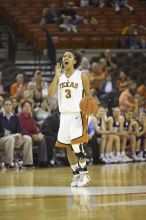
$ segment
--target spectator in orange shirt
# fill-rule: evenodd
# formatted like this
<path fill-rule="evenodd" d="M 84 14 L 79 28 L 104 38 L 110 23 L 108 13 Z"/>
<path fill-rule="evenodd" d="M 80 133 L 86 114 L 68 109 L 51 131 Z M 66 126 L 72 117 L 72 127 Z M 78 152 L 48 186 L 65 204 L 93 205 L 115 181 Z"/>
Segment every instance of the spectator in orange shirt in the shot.
<path fill-rule="evenodd" d="M 146 110 L 146 80 L 145 80 L 143 85 L 139 86 L 137 91 L 139 95 L 140 95 L 142 100 L 143 100 L 143 106 Z"/>
<path fill-rule="evenodd" d="M 94 62 L 95 63 L 92 63 L 91 67 L 91 71 L 89 75 L 90 85 L 91 89 L 93 88 L 97 90 L 98 92 L 101 83 L 105 78 L 106 72 L 101 64 L 102 63 L 98 63 Z"/>
<path fill-rule="evenodd" d="M 106 61 L 106 68 L 108 71 L 108 73 L 111 72 L 117 68 L 117 66 L 112 60 L 112 53 L 110 49 L 106 49 L 104 52 L 104 56 Z"/>
<path fill-rule="evenodd" d="M 10 95 L 16 97 L 21 100 L 21 99 L 25 99 L 26 98 L 25 96 L 25 92 L 27 89 L 27 83 L 24 82 L 24 75 L 20 73 L 20 75 L 19 73 L 16 77 L 16 82 L 11 85 L 10 90 Z"/>
<path fill-rule="evenodd" d="M 116 81 L 116 85 L 119 91 L 122 92 L 126 89 L 127 89 L 129 85 L 131 82 L 130 78 L 126 76 L 125 72 L 123 71 L 122 70 L 119 74 L 119 76 L 117 80 Z"/>
<path fill-rule="evenodd" d="M 139 86 L 137 91 L 146 101 L 146 80 L 145 80 L 143 85 Z"/>
<path fill-rule="evenodd" d="M 136 94 L 136 83 L 132 83 L 126 90 L 122 92 L 119 98 L 119 105 L 122 112 L 124 112 L 128 109 L 134 110 L 133 111 L 136 115 L 138 111 L 138 102 L 135 96 Z"/>

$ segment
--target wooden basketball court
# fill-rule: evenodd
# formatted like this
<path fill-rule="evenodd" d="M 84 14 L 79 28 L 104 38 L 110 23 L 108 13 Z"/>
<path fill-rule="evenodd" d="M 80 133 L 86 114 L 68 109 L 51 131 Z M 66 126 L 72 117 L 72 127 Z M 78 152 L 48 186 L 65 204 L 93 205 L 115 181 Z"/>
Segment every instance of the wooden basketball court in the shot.
<path fill-rule="evenodd" d="M 91 181 L 88 187 L 80 188 L 70 188 L 70 182 L 72 177 L 70 167 L 60 168 L 36 169 L 28 170 L 16 170 L 10 171 L 0 170 L 0 220 L 41 220 L 95 220 L 146 220 L 146 163 L 134 163 L 130 164 L 100 165 L 90 166 L 89 171 L 90 171 Z"/>

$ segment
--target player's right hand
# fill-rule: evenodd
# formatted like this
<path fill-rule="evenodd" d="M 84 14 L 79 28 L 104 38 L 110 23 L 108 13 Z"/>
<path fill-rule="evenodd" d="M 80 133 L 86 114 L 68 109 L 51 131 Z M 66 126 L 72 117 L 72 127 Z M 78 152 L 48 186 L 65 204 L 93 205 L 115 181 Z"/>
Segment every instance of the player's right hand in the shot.
<path fill-rule="evenodd" d="M 62 71 L 61 73 L 62 68 L 62 64 L 58 62 L 55 67 L 55 77 L 58 78 L 62 75 Z"/>

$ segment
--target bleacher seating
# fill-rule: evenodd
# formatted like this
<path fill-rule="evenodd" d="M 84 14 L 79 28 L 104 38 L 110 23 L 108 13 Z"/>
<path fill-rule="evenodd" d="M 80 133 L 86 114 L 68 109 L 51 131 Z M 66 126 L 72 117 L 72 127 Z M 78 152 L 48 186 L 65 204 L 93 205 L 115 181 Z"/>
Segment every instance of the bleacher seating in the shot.
<path fill-rule="evenodd" d="M 132 0 L 131 3 L 134 6 L 135 10 L 134 12 L 130 14 L 127 9 L 123 8 L 119 14 L 116 13 L 112 7 L 105 7 L 102 9 L 98 7 L 91 8 L 87 9 L 78 7 L 76 8 L 77 14 L 84 16 L 93 17 L 97 18 L 98 24 L 94 25 L 90 24 L 78 25 L 78 33 L 72 33 L 60 32 L 59 27 L 55 24 L 48 24 L 47 28 L 53 37 L 54 43 L 57 48 L 64 48 L 68 47 L 77 48 L 115 48 L 119 47 L 119 42 L 121 29 L 127 24 L 136 23 L 146 25 L 146 20 L 144 19 L 145 11 L 145 7 L 141 6 L 138 0 Z M 46 37 L 45 33 L 43 29 L 40 25 L 40 18 L 44 7 L 49 7 L 52 2 L 57 4 L 58 7 L 62 7 L 63 0 L 58 1 L 50 0 L 49 1 L 43 0 L 36 0 L 38 1 L 30 0 L 12 0 L 2 0 L 0 6 L 1 15 L 5 18 L 6 22 L 14 28 L 20 34 L 24 37 L 26 41 L 32 44 L 36 45 L 36 50 L 41 54 L 46 47 Z M 78 1 L 75 1 L 77 5 L 78 5 Z"/>

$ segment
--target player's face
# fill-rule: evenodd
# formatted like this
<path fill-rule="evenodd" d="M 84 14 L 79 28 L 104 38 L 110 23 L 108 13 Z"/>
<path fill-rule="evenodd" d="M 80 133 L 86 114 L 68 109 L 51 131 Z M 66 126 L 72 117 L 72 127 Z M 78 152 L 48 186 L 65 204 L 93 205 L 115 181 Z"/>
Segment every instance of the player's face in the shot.
<path fill-rule="evenodd" d="M 65 69 L 69 69 L 73 67 L 74 67 L 74 65 L 76 62 L 74 55 L 72 52 L 67 51 L 67 52 L 64 53 L 62 61 L 63 63 L 63 65 Z"/>

